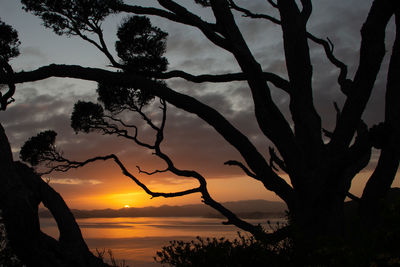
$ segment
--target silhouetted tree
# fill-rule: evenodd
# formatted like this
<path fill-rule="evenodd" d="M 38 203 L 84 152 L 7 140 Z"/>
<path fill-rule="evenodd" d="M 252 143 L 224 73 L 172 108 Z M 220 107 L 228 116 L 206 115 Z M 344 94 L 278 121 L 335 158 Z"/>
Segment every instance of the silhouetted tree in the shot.
<path fill-rule="evenodd" d="M 348 77 L 347 66 L 334 56 L 333 45 L 329 40 L 320 39 L 307 31 L 307 24 L 312 12 L 312 0 L 268 0 L 266 4 L 276 9 L 280 15 L 279 19 L 267 14 L 256 14 L 238 5 L 232 0 L 193 1 L 205 8 L 210 8 L 215 18 L 215 23 L 205 21 L 173 0 L 157 0 L 161 8 L 139 6 L 116 0 L 59 1 L 55 0 L 22 0 L 24 9 L 42 18 L 44 25 L 60 35 L 77 36 L 93 45 L 103 53 L 117 71 L 71 65 L 47 65 L 32 71 L 13 73 L 1 76 L 0 83 L 13 84 L 42 80 L 51 77 L 68 77 L 98 82 L 99 104 L 82 102 L 76 103 L 71 123 L 75 131 L 94 131 L 121 136 L 150 149 L 167 164 L 167 169 L 154 172 L 170 172 L 182 176 L 193 177 L 199 181 L 199 187 L 180 192 L 170 193 L 153 192 L 128 170 L 116 155 L 98 157 L 82 162 L 68 160 L 56 151 L 46 154 L 52 157 L 37 157 L 52 162 L 50 169 L 63 171 L 83 166 L 96 160 L 113 159 L 125 174 L 152 196 L 173 197 L 200 192 L 205 203 L 219 211 L 228 219 L 227 224 L 233 224 L 261 239 L 274 237 L 266 234 L 260 228 L 242 220 L 211 197 L 208 191 L 205 177 L 196 171 L 179 169 L 160 148 L 165 124 L 167 103 L 185 111 L 196 115 L 212 127 L 234 148 L 241 154 L 244 162 L 229 161 L 225 164 L 239 167 L 251 178 L 261 182 L 267 190 L 275 192 L 288 206 L 292 220 L 299 231 L 310 238 L 323 235 L 341 235 L 344 224 L 343 206 L 353 178 L 370 162 L 372 146 L 381 151 L 378 164 L 367 184 L 361 198 L 357 199 L 367 210 L 388 192 L 396 173 L 399 162 L 399 135 L 400 93 L 398 89 L 400 76 L 399 59 L 400 25 L 399 0 L 374 0 L 361 32 L 360 60 L 354 78 Z M 167 62 L 164 57 L 166 33 L 151 25 L 148 19 L 138 15 L 153 15 L 196 28 L 216 46 L 223 49 L 233 55 L 241 69 L 240 73 L 193 75 L 180 70 L 166 71 Z M 171 78 L 180 78 L 196 83 L 246 81 L 253 100 L 255 120 L 265 137 L 273 143 L 276 149 L 270 148 L 270 159 L 265 158 L 248 138 L 216 110 L 196 99 L 170 88 L 164 81 Z M 288 79 L 264 71 L 256 57 L 250 50 L 236 22 L 233 12 L 238 12 L 251 19 L 262 19 L 281 26 Z M 338 84 L 346 99 L 342 109 L 336 104 L 337 120 L 333 132 L 322 129 L 320 116 L 315 110 L 313 96 L 313 67 L 310 57 L 309 42 L 314 42 L 323 48 L 327 58 L 339 71 Z M 396 39 L 393 48 L 388 72 L 386 94 L 385 121 L 369 129 L 361 119 L 370 96 L 385 53 L 385 30 L 389 21 L 394 15 L 396 23 Z M 113 13 L 126 13 L 134 15 L 124 20 L 118 31 L 116 47 L 120 60 L 116 60 L 110 52 L 104 40 L 101 23 L 106 16 Z M 155 132 L 155 140 L 150 145 L 138 139 L 136 126 L 126 124 L 118 115 L 123 111 L 137 112 Z M 293 129 L 271 97 L 270 83 L 289 94 Z M 143 110 L 143 106 L 154 98 L 160 99 L 162 119 L 157 126 Z M 277 167 L 289 175 L 290 185 L 281 177 Z"/>
<path fill-rule="evenodd" d="M 1 247 L 0 266 L 109 266 L 90 252 L 83 238 L 79 227 L 69 209 L 60 195 L 55 191 L 35 173 L 33 169 L 20 162 L 13 161 L 10 145 L 1 124 L 0 125 L 0 185 Z M 8 63 L 9 59 L 19 54 L 18 47 L 19 43 L 17 33 L 8 25 L 0 21 L 0 79 L 9 79 L 13 74 L 11 67 Z M 54 144 L 56 133 L 51 131 L 47 131 L 35 137 L 31 138 L 23 150 L 31 154 L 22 153 L 21 157 L 32 165 L 36 165 L 54 150 Z M 40 229 L 38 213 L 38 207 L 41 202 L 48 208 L 56 221 L 60 234 L 58 241 L 44 233 Z M 11 81 L 7 81 L 8 90 L 4 95 L 0 93 L 1 109 L 4 110 L 13 100 L 12 96 L 15 92 L 15 84 Z"/>

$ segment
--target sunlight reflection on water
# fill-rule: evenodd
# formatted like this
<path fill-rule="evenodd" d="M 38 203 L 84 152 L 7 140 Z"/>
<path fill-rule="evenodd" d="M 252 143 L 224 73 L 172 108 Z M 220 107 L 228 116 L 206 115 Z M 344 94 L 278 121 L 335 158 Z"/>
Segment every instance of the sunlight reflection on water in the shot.
<path fill-rule="evenodd" d="M 229 239 L 233 239 L 237 237 L 238 228 L 231 226 L 221 225 L 222 219 L 193 217 L 188 218 L 184 217 L 126 217 L 122 218 L 96 218 L 76 219 L 81 228 L 82 233 L 90 249 L 112 249 L 114 256 L 118 259 L 124 259 L 131 266 L 139 267 L 156 266 L 161 266 L 153 261 L 155 254 L 162 246 L 167 245 L 169 240 L 183 240 L 188 241 L 193 239 L 197 236 L 206 237 L 224 237 Z M 58 230 L 55 221 L 50 218 L 41 218 L 41 229 L 46 233 L 58 239 Z M 253 224 L 262 224 L 268 231 L 267 219 L 247 220 Z M 273 225 L 277 222 L 284 223 L 284 218 L 269 219 Z"/>

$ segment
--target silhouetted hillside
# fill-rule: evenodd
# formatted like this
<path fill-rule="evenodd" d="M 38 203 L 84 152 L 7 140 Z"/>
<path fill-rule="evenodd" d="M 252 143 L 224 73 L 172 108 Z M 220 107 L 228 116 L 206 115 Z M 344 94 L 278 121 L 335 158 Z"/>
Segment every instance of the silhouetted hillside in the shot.
<path fill-rule="evenodd" d="M 192 204 L 194 205 L 172 206 L 165 205 L 160 207 L 126 208 L 119 209 L 85 210 L 72 210 L 76 218 L 117 217 L 207 217 L 211 218 L 218 217 L 222 217 L 220 214 L 211 208 L 203 204 Z M 234 212 L 240 217 L 245 218 L 262 218 L 279 217 L 283 216 L 285 211 L 287 208 L 283 202 L 275 202 L 263 200 L 249 200 L 245 201 L 227 202 L 222 204 Z M 52 217 L 48 210 L 40 210 L 40 217 Z"/>

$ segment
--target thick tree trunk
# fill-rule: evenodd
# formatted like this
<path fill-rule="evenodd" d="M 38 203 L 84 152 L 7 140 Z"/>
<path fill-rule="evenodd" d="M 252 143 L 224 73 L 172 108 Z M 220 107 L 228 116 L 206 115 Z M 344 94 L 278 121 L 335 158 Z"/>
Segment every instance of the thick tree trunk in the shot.
<path fill-rule="evenodd" d="M 305 239 L 313 240 L 316 238 L 333 238 L 342 237 L 344 230 L 344 214 L 343 210 L 344 202 L 344 195 L 333 189 L 325 188 L 317 188 L 317 186 L 309 186 L 312 187 L 297 194 L 297 199 L 295 208 L 292 212 L 294 221 L 294 225 L 297 229 L 296 233 L 301 233 Z"/>
<path fill-rule="evenodd" d="M 4 131 L 0 123 L 0 205 L 9 243 L 13 251 L 22 262 L 28 266 L 108 266 L 90 252 L 82 237 L 79 227 L 76 223 L 72 214 L 59 194 L 56 192 L 27 166 L 18 162 L 13 162 L 10 146 Z M 58 241 L 47 235 L 41 232 L 38 214 L 38 206 L 41 201 L 50 210 L 57 222 L 60 233 L 60 240 Z"/>

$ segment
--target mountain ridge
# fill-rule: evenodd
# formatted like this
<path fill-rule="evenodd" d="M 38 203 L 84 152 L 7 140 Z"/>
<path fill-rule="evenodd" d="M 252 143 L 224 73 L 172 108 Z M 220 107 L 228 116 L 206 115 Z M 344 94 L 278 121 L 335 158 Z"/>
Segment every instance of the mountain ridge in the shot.
<path fill-rule="evenodd" d="M 144 207 L 133 207 L 117 209 L 103 209 L 87 210 L 71 209 L 72 212 L 76 218 L 102 218 L 125 217 L 191 217 L 222 218 L 223 216 L 210 207 L 203 204 L 188 204 L 177 206 L 164 205 L 157 207 L 152 206 Z M 258 199 L 256 200 L 250 200 L 234 201 L 221 203 L 241 218 L 252 219 L 278 217 L 284 217 L 287 207 L 283 202 L 262 200 Z M 52 217 L 51 213 L 46 209 L 39 210 L 39 215 L 44 218 Z"/>

